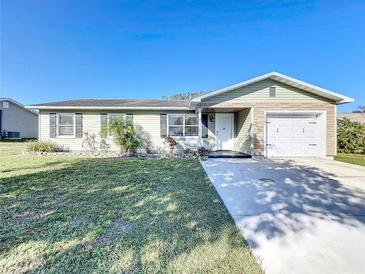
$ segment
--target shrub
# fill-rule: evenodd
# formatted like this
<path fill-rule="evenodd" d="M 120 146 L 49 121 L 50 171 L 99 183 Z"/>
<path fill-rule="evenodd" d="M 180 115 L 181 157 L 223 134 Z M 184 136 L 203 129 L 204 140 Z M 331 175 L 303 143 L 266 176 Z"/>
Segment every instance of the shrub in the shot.
<path fill-rule="evenodd" d="M 365 153 L 365 126 L 357 122 L 353 122 L 346 118 L 342 120 L 338 120 L 337 138 L 338 142 L 338 151 L 345 153 L 359 153 L 357 154 Z"/>
<path fill-rule="evenodd" d="M 200 157 L 207 157 L 211 151 L 212 150 L 204 147 L 199 147 L 197 152 Z"/>
<path fill-rule="evenodd" d="M 65 150 L 60 146 L 56 144 L 51 142 L 37 141 L 35 142 L 31 142 L 27 145 L 26 149 L 27 151 L 40 152 L 60 152 Z"/>
<path fill-rule="evenodd" d="M 135 130 L 132 122 L 127 120 L 123 118 L 114 118 L 109 122 L 109 126 L 107 128 L 103 128 L 101 132 L 101 136 L 105 139 L 110 131 L 114 138 L 115 143 L 120 146 L 120 148 L 125 150 L 127 152 L 136 152 L 138 148 L 140 148 L 143 144 L 143 140 L 139 136 Z"/>
<path fill-rule="evenodd" d="M 166 137 L 165 138 L 165 144 L 169 147 L 171 154 L 175 149 L 177 144 L 176 140 L 169 136 L 168 136 Z"/>
<path fill-rule="evenodd" d="M 87 149 L 91 151 L 95 151 L 96 149 L 96 135 L 94 133 L 84 132 L 84 135 L 85 137 L 82 143 L 82 147 Z"/>

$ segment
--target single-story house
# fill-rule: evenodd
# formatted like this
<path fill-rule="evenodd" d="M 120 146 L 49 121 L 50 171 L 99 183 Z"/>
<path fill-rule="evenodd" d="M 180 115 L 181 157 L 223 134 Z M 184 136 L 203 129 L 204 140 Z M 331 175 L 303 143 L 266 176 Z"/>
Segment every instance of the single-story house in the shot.
<path fill-rule="evenodd" d="M 338 113 L 338 119 L 343 120 L 345 118 L 346 118 L 352 121 L 352 122 L 356 122 L 360 123 L 365 124 L 365 113 Z"/>
<path fill-rule="evenodd" d="M 100 136 L 100 130 L 113 117 L 121 116 L 133 120 L 133 124 L 144 137 L 149 139 L 151 147 L 157 150 L 165 147 L 164 140 L 165 136 L 171 136 L 177 141 L 180 148 L 197 148 L 202 146 L 215 150 L 229 150 L 246 153 L 256 157 L 295 156 L 306 156 L 331 157 L 336 154 L 336 105 L 350 102 L 354 99 L 304 82 L 276 72 L 272 72 L 249 80 L 204 94 L 189 101 L 155 100 L 102 100 L 86 99 L 37 104 L 29 107 L 39 110 L 39 139 L 43 141 L 53 141 L 74 151 L 83 150 L 82 143 L 84 136 L 83 132 L 94 133 L 101 147 L 109 146 L 111 150 L 119 149 L 113 142 L 111 137 L 103 140 Z"/>
<path fill-rule="evenodd" d="M 36 112 L 26 108 L 20 103 L 10 98 L 0 98 L 0 132 L 2 138 L 13 138 L 17 139 L 22 138 L 37 138 L 38 134 L 38 115 Z"/>

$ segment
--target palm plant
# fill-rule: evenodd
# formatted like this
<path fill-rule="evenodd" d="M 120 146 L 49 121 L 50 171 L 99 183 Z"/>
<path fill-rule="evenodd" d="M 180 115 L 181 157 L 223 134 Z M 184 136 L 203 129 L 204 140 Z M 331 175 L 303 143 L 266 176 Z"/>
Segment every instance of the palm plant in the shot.
<path fill-rule="evenodd" d="M 138 148 L 140 148 L 144 143 L 135 130 L 132 122 L 123 118 L 114 118 L 109 121 L 108 126 L 103 127 L 100 135 L 104 138 L 111 134 L 114 139 L 114 142 L 123 150 L 128 153 L 132 153 L 136 152 Z"/>

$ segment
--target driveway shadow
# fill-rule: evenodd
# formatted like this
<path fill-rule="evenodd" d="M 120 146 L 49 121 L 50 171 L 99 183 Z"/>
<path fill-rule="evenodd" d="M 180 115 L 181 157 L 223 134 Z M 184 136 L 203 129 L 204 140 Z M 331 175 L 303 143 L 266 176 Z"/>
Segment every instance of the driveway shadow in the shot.
<path fill-rule="evenodd" d="M 278 162 L 267 160 L 258 161 L 252 160 L 230 160 L 224 159 L 224 161 L 210 161 L 202 164 L 234 219 L 238 221 L 244 217 L 255 216 L 247 226 L 252 231 L 264 236 L 268 240 L 282 237 L 290 233 L 298 233 L 304 230 L 312 229 L 316 219 L 325 220 L 337 223 L 347 227 L 363 226 L 365 222 L 365 193 L 363 189 L 343 184 L 339 180 L 327 178 L 334 175 L 314 167 L 310 169 L 297 165 L 292 161 Z M 246 238 L 253 248 L 260 246 L 254 239 Z"/>

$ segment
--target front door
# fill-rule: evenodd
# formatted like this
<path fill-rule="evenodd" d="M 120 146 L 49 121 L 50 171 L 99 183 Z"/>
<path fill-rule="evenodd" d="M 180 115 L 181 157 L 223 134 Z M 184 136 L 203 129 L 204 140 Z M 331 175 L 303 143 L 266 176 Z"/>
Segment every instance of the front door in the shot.
<path fill-rule="evenodd" d="M 216 149 L 219 150 L 233 150 L 233 113 L 216 113 L 215 117 L 216 145 Z"/>

